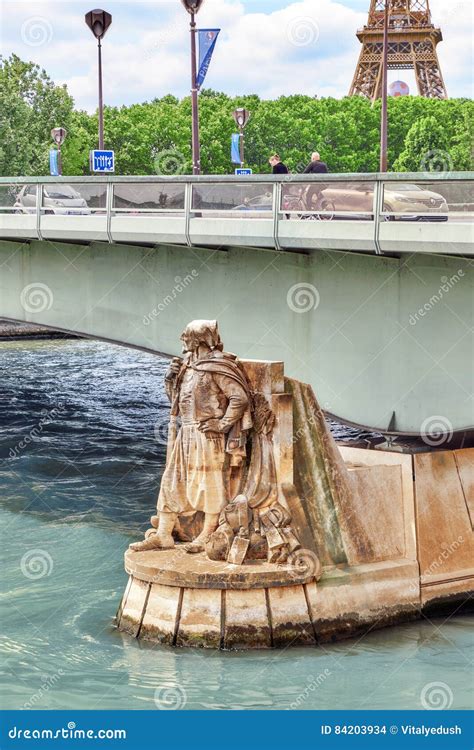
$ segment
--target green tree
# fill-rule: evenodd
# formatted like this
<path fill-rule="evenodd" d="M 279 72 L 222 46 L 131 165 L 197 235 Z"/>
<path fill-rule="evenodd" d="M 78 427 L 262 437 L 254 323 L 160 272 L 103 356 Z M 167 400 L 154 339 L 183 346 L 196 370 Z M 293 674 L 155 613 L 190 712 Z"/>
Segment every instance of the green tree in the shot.
<path fill-rule="evenodd" d="M 403 172 L 434 171 L 449 171 L 452 167 L 452 159 L 449 153 L 449 140 L 445 129 L 435 117 L 430 115 L 414 122 L 407 134 L 403 150 L 394 164 L 394 170 Z"/>
<path fill-rule="evenodd" d="M 8 59 L 0 58 L 0 128 L 2 136 L 0 150 L 0 170 L 2 175 L 38 175 L 47 173 L 49 148 L 52 144 L 50 132 L 53 127 L 62 126 L 69 130 L 72 121 L 73 101 L 65 86 L 57 86 L 39 66 L 31 62 L 25 62 L 13 54 Z"/>

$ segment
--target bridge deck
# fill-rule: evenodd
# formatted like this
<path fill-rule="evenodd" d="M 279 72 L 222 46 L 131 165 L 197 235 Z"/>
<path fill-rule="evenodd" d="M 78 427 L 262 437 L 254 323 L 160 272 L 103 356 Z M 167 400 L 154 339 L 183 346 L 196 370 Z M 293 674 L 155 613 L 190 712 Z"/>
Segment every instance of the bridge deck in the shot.
<path fill-rule="evenodd" d="M 318 175 L 310 179 L 307 175 L 233 177 L 229 176 L 0 178 L 0 239 L 37 239 L 83 242 L 105 241 L 112 243 L 123 242 L 140 245 L 170 244 L 206 247 L 254 247 L 293 251 L 339 250 L 383 254 L 421 253 L 468 256 L 473 254 L 474 224 L 474 175 L 470 173 L 422 173 L 418 174 L 359 175 Z"/>

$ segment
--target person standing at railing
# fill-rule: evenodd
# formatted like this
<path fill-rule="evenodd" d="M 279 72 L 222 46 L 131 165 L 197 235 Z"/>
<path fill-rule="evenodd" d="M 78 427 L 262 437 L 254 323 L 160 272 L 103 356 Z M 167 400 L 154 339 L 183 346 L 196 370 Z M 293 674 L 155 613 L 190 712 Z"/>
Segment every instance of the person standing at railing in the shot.
<path fill-rule="evenodd" d="M 308 210 L 313 210 L 317 208 L 322 198 L 322 192 L 327 185 L 319 183 L 315 185 L 310 185 L 306 194 L 306 206 Z M 328 173 L 329 171 L 326 163 L 322 161 L 319 152 L 312 152 L 311 161 L 304 170 L 303 174 L 313 174 Z"/>
<path fill-rule="evenodd" d="M 283 162 L 278 154 L 273 154 L 269 159 L 269 163 L 272 167 L 272 174 L 289 174 L 289 169 Z"/>

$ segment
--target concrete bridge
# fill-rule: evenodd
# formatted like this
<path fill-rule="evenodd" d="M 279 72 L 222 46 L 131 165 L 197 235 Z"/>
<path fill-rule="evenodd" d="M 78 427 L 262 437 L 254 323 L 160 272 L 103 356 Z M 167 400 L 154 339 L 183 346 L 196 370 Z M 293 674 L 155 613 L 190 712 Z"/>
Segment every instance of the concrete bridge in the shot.
<path fill-rule="evenodd" d="M 436 445 L 438 429 L 446 433 L 468 430 L 474 425 L 473 385 L 473 288 L 474 174 L 372 175 L 325 175 L 310 182 L 306 176 L 237 178 L 231 177 L 136 177 L 0 178 L 0 317 L 31 322 L 166 354 L 177 354 L 177 337 L 191 318 L 218 318 L 226 348 L 246 358 L 284 360 L 287 374 L 312 385 L 325 410 L 349 422 L 396 433 L 424 433 Z"/>

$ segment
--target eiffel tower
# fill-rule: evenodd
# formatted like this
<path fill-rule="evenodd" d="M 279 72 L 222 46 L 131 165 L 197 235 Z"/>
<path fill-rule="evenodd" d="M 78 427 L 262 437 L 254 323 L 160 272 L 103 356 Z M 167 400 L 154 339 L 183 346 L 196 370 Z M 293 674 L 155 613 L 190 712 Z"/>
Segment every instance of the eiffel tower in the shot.
<path fill-rule="evenodd" d="M 423 97 L 445 99 L 447 94 L 437 55 L 436 46 L 443 39 L 441 30 L 432 24 L 429 0 L 387 0 L 389 7 L 388 50 L 388 69 L 414 69 L 419 95 Z M 357 37 L 363 45 L 349 95 L 362 95 L 374 101 L 382 95 L 383 41 L 385 0 L 371 0 L 367 26 L 357 32 Z"/>

